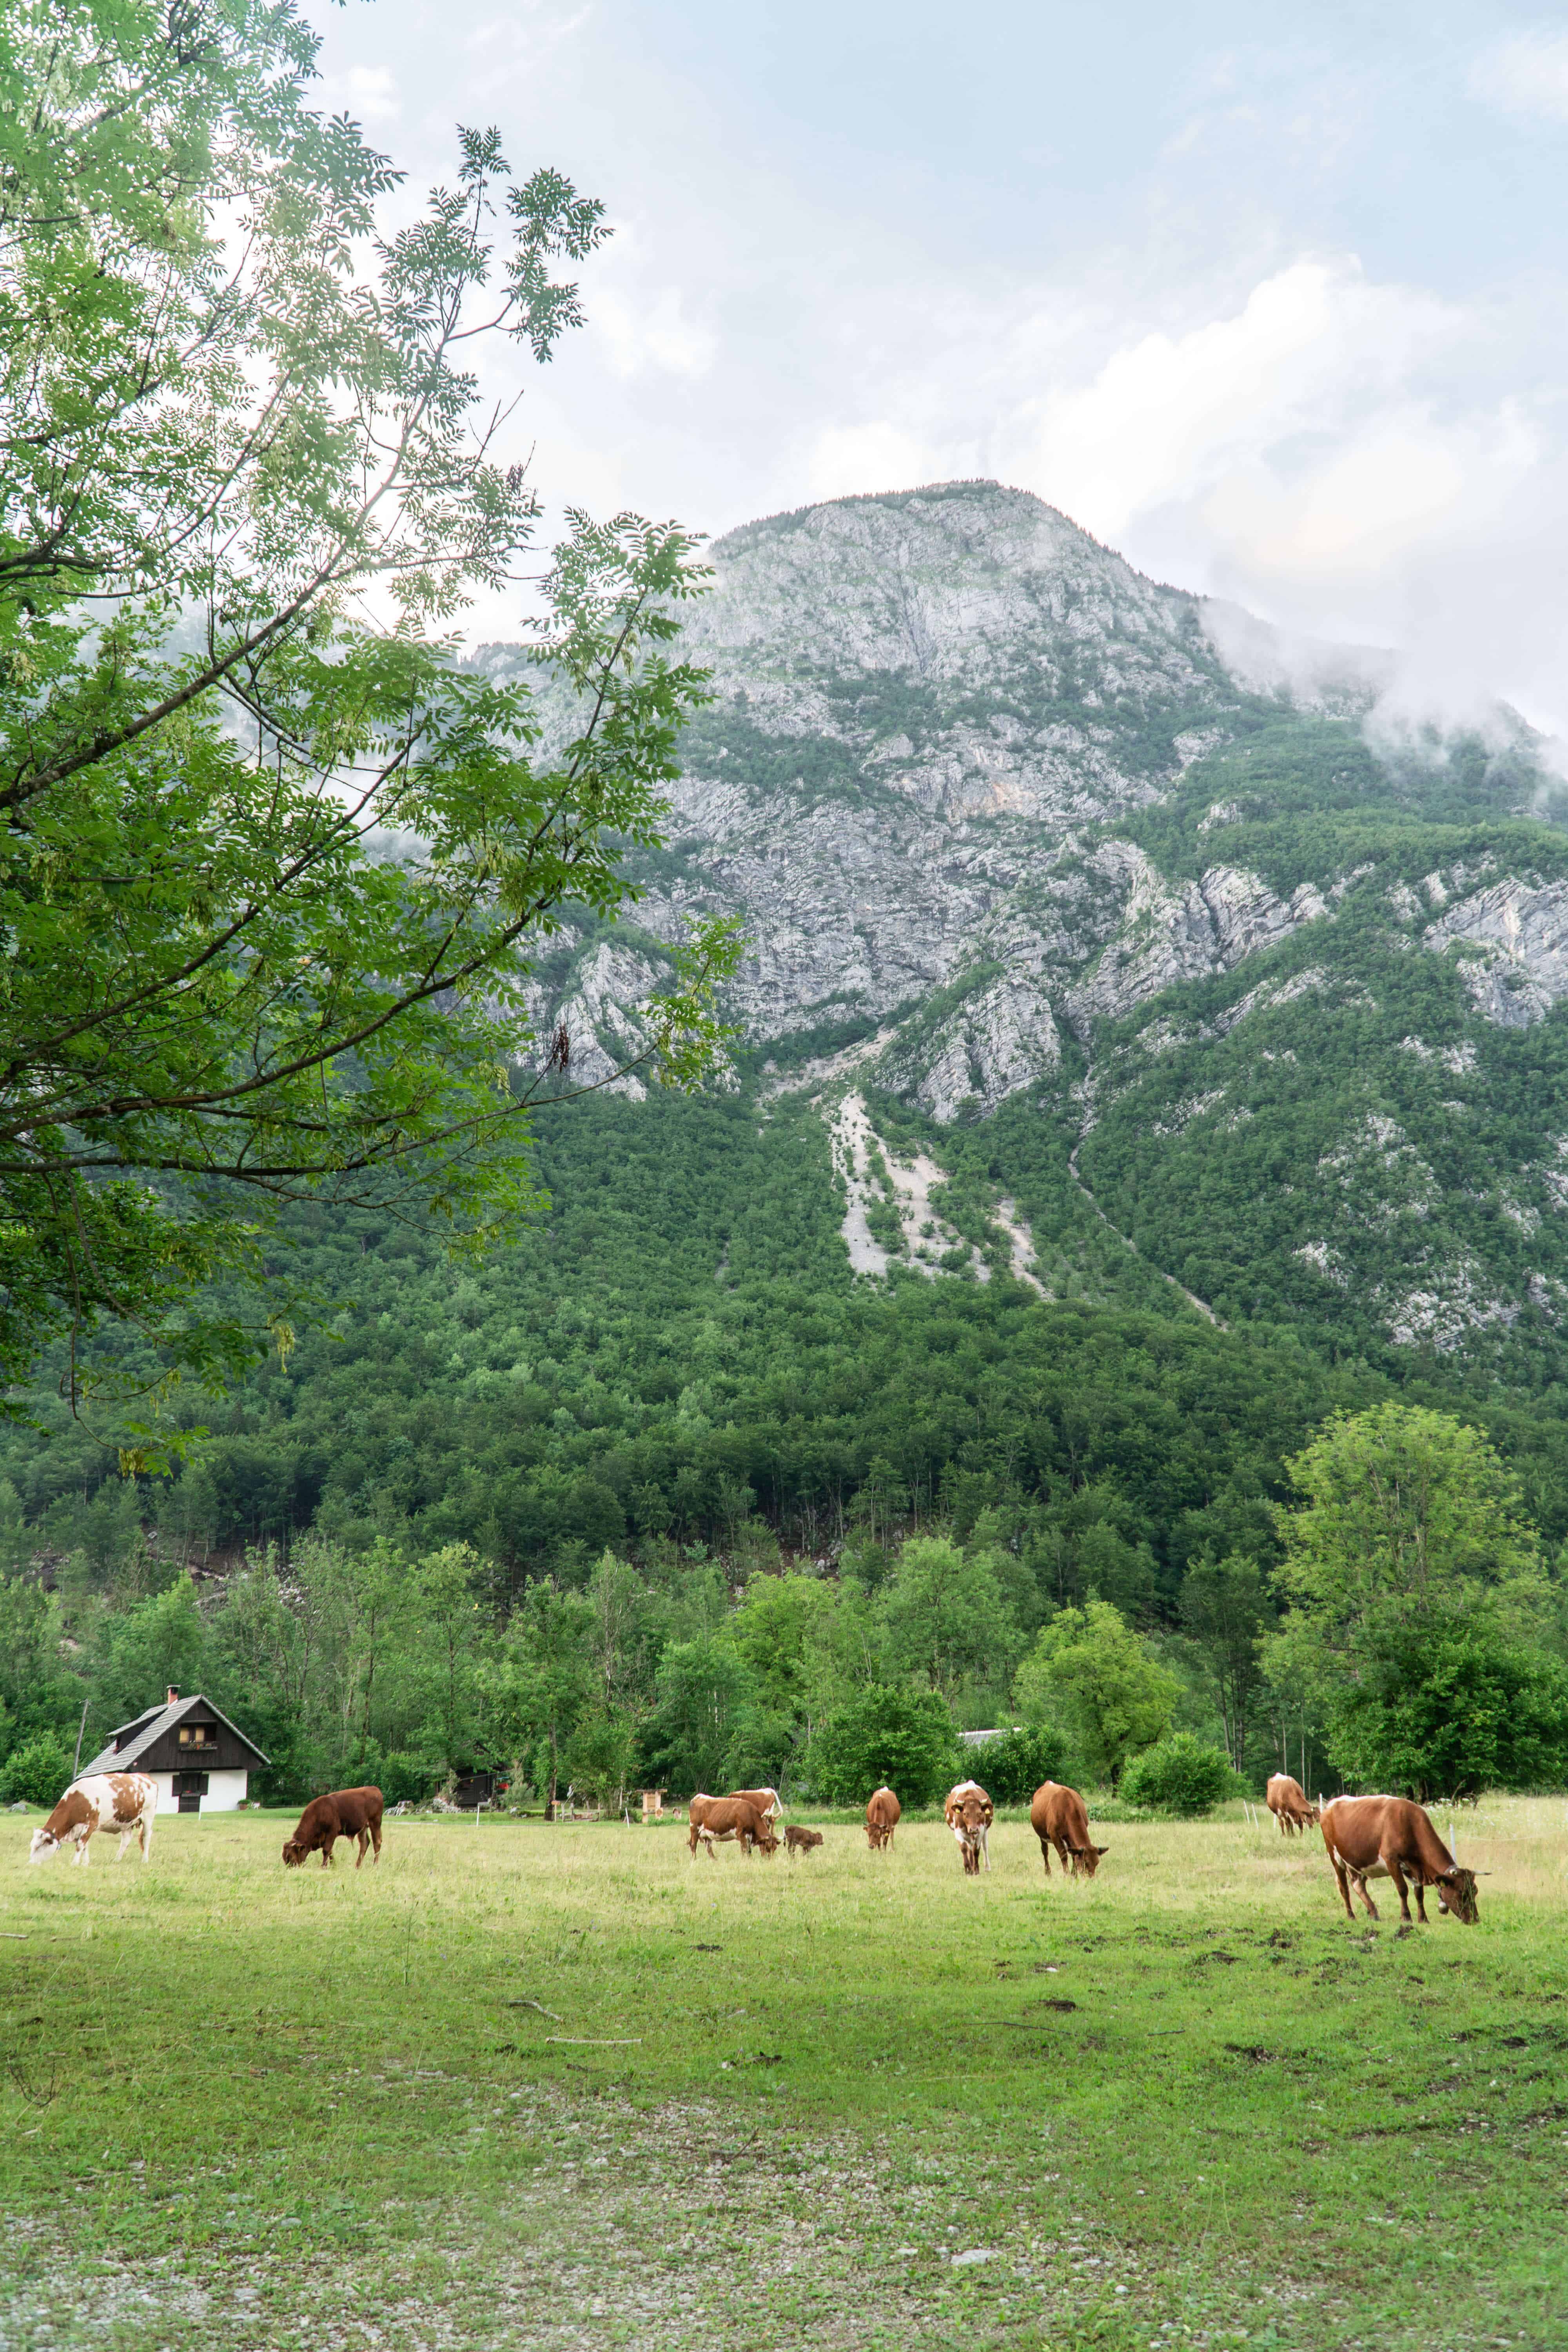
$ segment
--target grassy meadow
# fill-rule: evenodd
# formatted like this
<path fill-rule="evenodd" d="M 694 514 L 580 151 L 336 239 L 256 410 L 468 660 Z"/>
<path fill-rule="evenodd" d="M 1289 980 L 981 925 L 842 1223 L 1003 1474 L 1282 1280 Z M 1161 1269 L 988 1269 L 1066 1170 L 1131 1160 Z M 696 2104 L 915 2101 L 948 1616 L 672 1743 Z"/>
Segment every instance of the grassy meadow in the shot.
<path fill-rule="evenodd" d="M 689 1859 L 680 1827 L 390 1821 L 380 1868 L 281 1869 L 282 1814 L 162 1818 L 147 1869 L 99 1839 L 90 1868 L 26 1864 L 30 1820 L 0 1819 L 0 2344 L 245 2351 L 267 2347 L 1019 2347 L 1056 2352 L 1194 2345 L 1424 2347 L 1568 2345 L 1568 1821 L 1563 1801 L 1497 1800 L 1459 1819 L 1460 1858 L 1487 1872 L 1478 1928 L 1442 1918 L 1404 1936 L 1387 1888 L 1380 1927 L 1345 1923 L 1321 1846 L 1241 1822 L 1101 1828 L 1110 1853 L 1094 1883 L 1046 1882 L 1026 1823 L 997 1823 L 989 1876 L 967 1882 L 941 1823 L 907 1823 L 885 1858 L 844 1822 L 804 1862 Z"/>

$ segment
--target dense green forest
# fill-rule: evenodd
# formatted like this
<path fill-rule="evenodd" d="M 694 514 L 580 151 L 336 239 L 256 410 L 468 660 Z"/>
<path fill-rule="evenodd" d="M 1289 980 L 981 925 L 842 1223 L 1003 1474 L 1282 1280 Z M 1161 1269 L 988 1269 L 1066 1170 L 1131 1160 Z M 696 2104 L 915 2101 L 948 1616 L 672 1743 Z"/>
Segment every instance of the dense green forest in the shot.
<path fill-rule="evenodd" d="M 490 1259 L 458 1271 L 427 1233 L 360 1213 L 296 1208 L 284 1238 L 321 1310 L 227 1404 L 180 1475 L 122 1483 L 112 1454 L 38 1390 L 38 1419 L 0 1433 L 0 1540 L 10 1573 L 0 1730 L 18 1791 L 67 1768 L 84 1699 L 91 1739 L 168 1682 L 206 1689 L 262 1741 L 285 1797 L 350 1773 L 419 1796 L 469 1764 L 496 1762 L 543 1790 L 557 1774 L 611 1801 L 636 1776 L 685 1789 L 737 1775 L 826 1788 L 847 1713 L 873 1691 L 934 1694 L 953 1726 L 1026 1721 L 1053 1731 L 1064 1769 L 1114 1779 L 1124 1760 L 1090 1699 L 1107 1672 L 1142 1691 L 1139 1746 L 1174 1731 L 1224 1748 L 1252 1783 L 1284 1759 L 1310 1779 L 1335 1779 L 1330 1684 L 1279 1637 L 1285 1466 L 1331 1415 L 1424 1406 L 1474 1424 L 1500 1449 L 1538 1543 L 1532 1643 L 1556 1654 L 1555 1563 L 1568 1532 L 1559 1394 L 1529 1396 L 1393 1349 L 1352 1355 L 1263 1321 L 1219 1329 L 1190 1311 L 1089 1213 L 1066 1172 L 1066 1141 L 1037 1108 L 923 1142 L 947 1155 L 947 1213 L 992 1249 L 993 1278 L 851 1277 L 822 1113 L 798 1097 L 759 1102 L 750 1084 L 729 1096 L 565 1105 L 539 1122 L 548 1213 Z M 1062 1297 L 1047 1301 L 1010 1277 L 985 1212 L 1004 1188 L 1019 1200 Z M 1552 1769 L 1552 1735 L 1502 1767 L 1526 1778 Z M 889 1149 L 914 1138 L 906 1112 L 880 1105 Z"/>

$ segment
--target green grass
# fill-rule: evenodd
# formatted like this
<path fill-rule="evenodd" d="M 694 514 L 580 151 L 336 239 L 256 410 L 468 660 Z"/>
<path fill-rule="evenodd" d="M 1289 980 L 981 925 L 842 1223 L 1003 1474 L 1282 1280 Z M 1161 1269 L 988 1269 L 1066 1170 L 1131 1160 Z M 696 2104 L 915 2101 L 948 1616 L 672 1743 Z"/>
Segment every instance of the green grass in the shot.
<path fill-rule="evenodd" d="M 1498 1801 L 1460 1825 L 1461 1858 L 1489 1871 L 1477 1929 L 1443 1920 L 1402 1937 L 1391 1895 L 1379 1931 L 1344 1923 L 1321 1848 L 1241 1824 L 1113 1826 L 1094 1883 L 1046 1882 L 1026 1826 L 998 1823 L 989 1877 L 967 1882 L 940 1825 L 906 1825 L 889 1858 L 842 1825 L 805 1863 L 689 1860 L 680 1829 L 392 1821 L 380 1868 L 282 1871 L 283 1816 L 160 1820 L 151 1864 L 27 1867 L 22 1818 L 0 1822 L 2 2343 L 153 2347 L 364 2345 L 1138 2347 L 1196 2343 L 1444 2347 L 1568 2343 L 1568 1976 L 1562 1931 L 1568 1843 L 1563 1802 Z"/>

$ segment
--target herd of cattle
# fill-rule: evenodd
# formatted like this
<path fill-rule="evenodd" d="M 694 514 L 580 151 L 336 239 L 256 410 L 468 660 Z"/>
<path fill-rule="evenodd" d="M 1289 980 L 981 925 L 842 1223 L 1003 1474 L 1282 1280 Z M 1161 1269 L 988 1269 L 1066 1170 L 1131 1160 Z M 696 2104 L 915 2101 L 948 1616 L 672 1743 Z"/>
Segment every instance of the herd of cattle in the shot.
<path fill-rule="evenodd" d="M 1383 1796 L 1337 1798 L 1322 1808 L 1311 1802 L 1294 1778 L 1279 1773 L 1268 1781 L 1265 1799 L 1285 1836 L 1320 1826 L 1347 1914 L 1353 1919 L 1352 1885 L 1369 1916 L 1379 1917 L 1366 1882 L 1386 1876 L 1398 1893 L 1404 1921 L 1410 1921 L 1408 1889 L 1414 1886 L 1420 1919 L 1426 1922 L 1425 1890 L 1434 1887 L 1441 1908 L 1468 1925 L 1478 1921 L 1477 1874 L 1458 1866 L 1421 1807 L 1409 1800 Z M 716 1843 L 734 1839 L 743 1853 L 777 1852 L 780 1801 L 776 1790 L 736 1790 L 721 1798 L 700 1793 L 689 1801 L 689 1848 L 694 1858 L 700 1843 L 713 1858 Z M 1034 1793 L 1029 1816 L 1048 1878 L 1053 1847 L 1066 1874 L 1092 1876 L 1108 1848 L 1091 1841 L 1086 1802 L 1076 1790 L 1047 1780 Z M 944 1813 L 968 1876 L 989 1869 L 988 1835 L 995 1816 L 993 1799 L 976 1780 L 956 1784 L 945 1798 Z M 890 1849 L 901 1813 L 894 1790 L 883 1785 L 874 1792 L 866 1808 L 866 1832 L 872 1852 Z M 789 1857 L 824 1843 L 820 1833 L 789 1827 L 782 1839 Z"/>
<path fill-rule="evenodd" d="M 1410 1922 L 1408 1890 L 1414 1886 L 1420 1919 L 1426 1922 L 1426 1890 L 1435 1889 L 1441 1909 L 1468 1925 L 1478 1920 L 1477 1874 L 1459 1867 L 1419 1804 L 1387 1796 L 1340 1797 L 1321 1807 L 1310 1801 L 1298 1781 L 1281 1773 L 1268 1781 L 1266 1801 L 1285 1836 L 1320 1826 L 1348 1916 L 1353 1917 L 1352 1885 L 1372 1918 L 1379 1916 L 1367 1888 L 1368 1879 L 1387 1876 L 1398 1893 L 1403 1920 Z M 156 1781 L 143 1773 L 95 1775 L 73 1782 L 32 1838 L 29 1860 L 42 1863 L 71 1843 L 79 1865 L 89 1864 L 90 1840 L 100 1829 L 120 1833 L 119 1858 L 135 1836 L 143 1863 L 149 1856 L 158 1795 Z M 735 1841 L 743 1854 L 776 1853 L 782 1842 L 790 1859 L 823 1844 L 822 1833 L 791 1824 L 779 1838 L 780 1798 L 768 1787 L 691 1799 L 689 1843 L 694 1859 L 700 1843 L 712 1859 L 717 1843 Z M 364 1786 L 312 1799 L 281 1852 L 285 1866 L 298 1866 L 317 1851 L 328 1867 L 339 1838 L 357 1842 L 356 1871 L 370 1850 L 380 1860 L 384 1801 L 381 1790 Z M 1048 1780 L 1036 1791 L 1029 1814 L 1047 1877 L 1053 1846 L 1066 1874 L 1092 1876 L 1107 1849 L 1091 1842 L 1085 1800 L 1073 1789 Z M 969 1779 L 949 1791 L 943 1811 L 968 1876 L 989 1869 L 988 1835 L 995 1816 L 993 1800 L 979 1783 Z M 872 1852 L 890 1850 L 902 1812 L 897 1795 L 885 1785 L 874 1792 L 866 1807 L 866 1832 Z"/>

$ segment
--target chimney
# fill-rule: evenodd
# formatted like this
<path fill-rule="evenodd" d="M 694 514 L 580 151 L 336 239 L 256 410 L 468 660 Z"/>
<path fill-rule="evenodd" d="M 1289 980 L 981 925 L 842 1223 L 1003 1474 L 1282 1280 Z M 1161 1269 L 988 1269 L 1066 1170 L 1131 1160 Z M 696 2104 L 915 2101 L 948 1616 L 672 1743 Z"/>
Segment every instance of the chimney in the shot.
<path fill-rule="evenodd" d="M 178 1689 L 174 1686 L 167 1686 L 167 1705 L 172 1706 L 178 1702 L 180 1695 Z"/>

